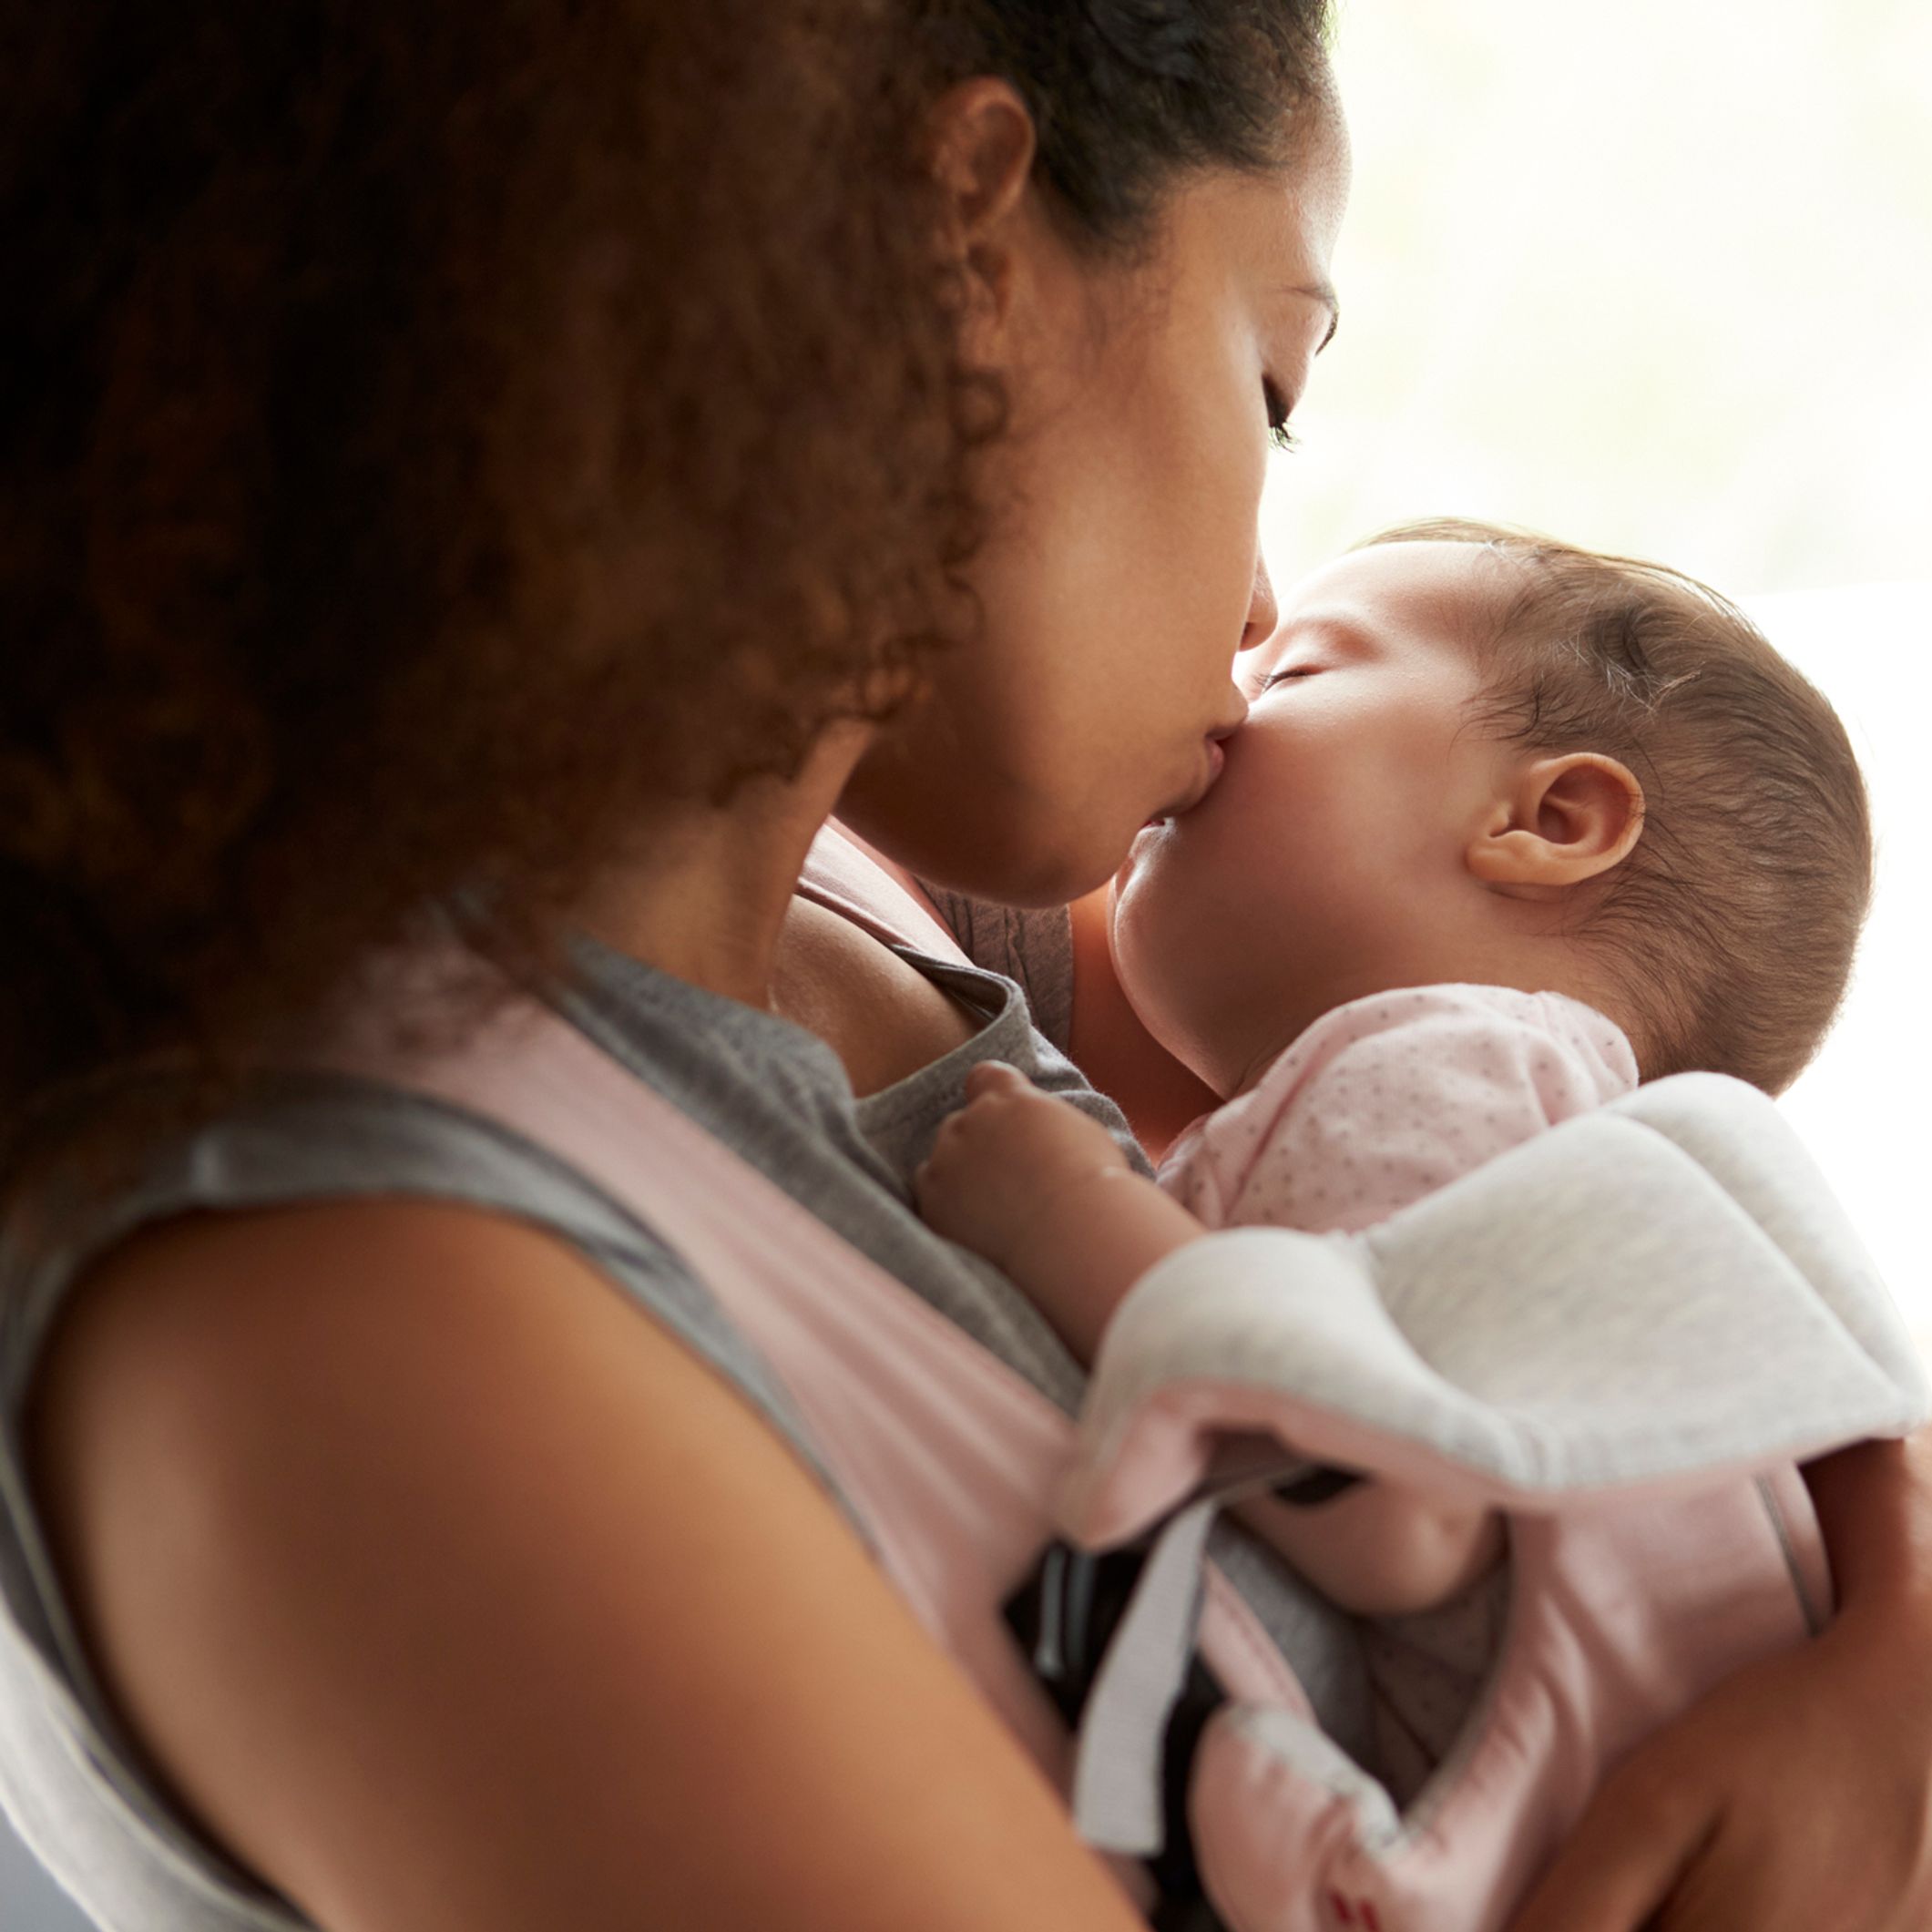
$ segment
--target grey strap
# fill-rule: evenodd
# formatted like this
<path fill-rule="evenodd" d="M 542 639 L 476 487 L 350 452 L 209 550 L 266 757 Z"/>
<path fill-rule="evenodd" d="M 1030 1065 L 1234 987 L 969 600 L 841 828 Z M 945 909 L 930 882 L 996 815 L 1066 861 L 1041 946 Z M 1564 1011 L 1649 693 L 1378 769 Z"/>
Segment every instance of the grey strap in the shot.
<path fill-rule="evenodd" d="M 1190 1505 L 1166 1523 L 1155 1543 L 1095 1682 L 1078 1737 L 1073 1794 L 1074 1823 L 1083 1837 L 1099 1848 L 1144 1856 L 1159 1853 L 1163 1838 L 1163 1744 L 1168 1720 L 1183 1687 L 1193 1651 L 1202 1587 L 1202 1564 L 1207 1536 L 1221 1503 L 1212 1497 Z"/>

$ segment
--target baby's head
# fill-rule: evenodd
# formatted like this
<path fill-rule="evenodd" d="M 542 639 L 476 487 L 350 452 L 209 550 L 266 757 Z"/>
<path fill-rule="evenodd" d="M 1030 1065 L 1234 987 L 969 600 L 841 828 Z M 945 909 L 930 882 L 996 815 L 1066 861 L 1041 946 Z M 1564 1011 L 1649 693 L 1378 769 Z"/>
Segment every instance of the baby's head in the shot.
<path fill-rule="evenodd" d="M 1865 787 L 1845 732 L 1831 708 L 1731 603 L 1681 573 L 1488 525 L 1443 521 L 1404 526 L 1349 553 L 1283 595 L 1280 628 L 1246 664 L 1251 717 L 1227 744 L 1224 774 L 1196 809 L 1143 830 L 1114 884 L 1112 938 L 1121 984 L 1154 1035 L 1224 1095 L 1238 1090 L 1314 1017 L 1344 1001 L 1398 986 L 1457 979 L 1567 992 L 1604 1010 L 1630 1035 L 1645 1078 L 1695 1068 L 1727 1072 L 1776 1093 L 1789 1084 L 1821 1043 L 1842 997 L 1870 891 L 1872 848 Z"/>

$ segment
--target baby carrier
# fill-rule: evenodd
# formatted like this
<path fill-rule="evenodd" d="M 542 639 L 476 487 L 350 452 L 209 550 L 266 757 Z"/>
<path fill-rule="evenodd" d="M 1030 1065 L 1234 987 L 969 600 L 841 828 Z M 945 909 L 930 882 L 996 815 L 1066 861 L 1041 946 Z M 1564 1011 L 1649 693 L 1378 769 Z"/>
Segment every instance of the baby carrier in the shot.
<path fill-rule="evenodd" d="M 501 1123 L 569 1161 L 679 1251 L 785 1387 L 849 1516 L 913 1610 L 1069 1797 L 1078 1829 L 1119 1865 L 1158 1925 L 1223 1924 L 1232 1932 L 1465 1932 L 1501 1926 L 1615 1758 L 1737 1666 L 1799 1642 L 1829 1616 L 1830 1579 L 1797 1461 L 1862 1436 L 1902 1434 L 1927 1415 L 1925 1382 L 1886 1294 L 1829 1191 L 1769 1100 L 1719 1076 L 1682 1075 L 1561 1126 L 1355 1237 L 1246 1228 L 1209 1234 L 1149 1273 L 1114 1319 L 1078 1423 L 547 1008 L 521 1002 L 459 1048 L 431 1058 L 347 1036 L 329 1063 L 414 1089 Z M 1322 1731 L 1296 1674 L 1204 1550 L 1208 1523 L 1231 1497 L 1337 1465 L 1507 1511 L 1509 1613 L 1483 1696 L 1447 1757 L 1406 1806 Z M 951 953 L 921 907 L 845 848 L 820 842 L 812 889 L 879 934 Z"/>

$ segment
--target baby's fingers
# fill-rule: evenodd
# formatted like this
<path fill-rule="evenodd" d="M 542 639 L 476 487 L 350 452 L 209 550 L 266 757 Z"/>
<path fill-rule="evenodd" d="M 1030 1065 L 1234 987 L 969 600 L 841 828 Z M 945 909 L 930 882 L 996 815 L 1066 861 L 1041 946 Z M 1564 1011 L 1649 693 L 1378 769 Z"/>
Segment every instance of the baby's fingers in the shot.
<path fill-rule="evenodd" d="M 984 1096 L 1031 1089 L 1031 1082 L 1016 1068 L 1003 1061 L 988 1060 L 976 1065 L 966 1075 L 964 1090 L 968 1102 Z"/>

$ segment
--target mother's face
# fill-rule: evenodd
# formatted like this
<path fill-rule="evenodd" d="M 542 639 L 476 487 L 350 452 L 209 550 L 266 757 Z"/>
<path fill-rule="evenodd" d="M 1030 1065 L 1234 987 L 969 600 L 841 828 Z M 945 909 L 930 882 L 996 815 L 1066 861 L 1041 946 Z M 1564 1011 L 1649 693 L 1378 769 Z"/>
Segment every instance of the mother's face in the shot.
<path fill-rule="evenodd" d="M 1007 380 L 1012 430 L 986 465 L 993 532 L 970 569 L 985 627 L 935 666 L 929 694 L 866 754 L 839 809 L 861 832 L 927 878 L 986 896 L 1037 905 L 1067 900 L 1107 879 L 1144 822 L 1200 794 L 1220 768 L 1211 742 L 1244 715 L 1232 659 L 1272 632 L 1276 616 L 1256 537 L 1272 426 L 1295 407 L 1334 322 L 1327 267 L 1346 191 L 1346 145 L 1334 126 L 1310 129 L 1292 169 L 1260 178 L 1221 169 L 1188 177 L 1170 194 L 1153 255 L 1134 268 L 1099 265 L 1068 247 L 1030 189 L 1015 208 L 1000 312 L 986 358 Z"/>

